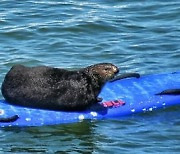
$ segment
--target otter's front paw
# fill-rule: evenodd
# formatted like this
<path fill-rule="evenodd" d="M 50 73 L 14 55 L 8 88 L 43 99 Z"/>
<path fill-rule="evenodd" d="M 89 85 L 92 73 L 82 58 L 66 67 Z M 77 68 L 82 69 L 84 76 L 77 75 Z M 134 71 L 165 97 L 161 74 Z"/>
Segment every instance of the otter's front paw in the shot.
<path fill-rule="evenodd" d="M 97 97 L 97 102 L 101 102 L 103 99 L 99 97 Z"/>

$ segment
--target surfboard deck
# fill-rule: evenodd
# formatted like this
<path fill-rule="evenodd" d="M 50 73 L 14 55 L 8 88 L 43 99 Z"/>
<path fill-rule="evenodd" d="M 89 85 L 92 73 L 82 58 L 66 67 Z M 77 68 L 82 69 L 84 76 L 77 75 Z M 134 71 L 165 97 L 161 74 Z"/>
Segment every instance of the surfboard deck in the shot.
<path fill-rule="evenodd" d="M 174 73 L 169 73 L 149 75 L 142 76 L 139 78 L 130 78 L 119 80 L 112 82 L 108 82 L 103 88 L 99 96 L 99 97 L 103 98 L 103 102 L 101 102 L 101 105 L 95 105 L 89 108 L 88 110 L 80 112 L 74 112 L 54 111 L 38 109 L 27 108 L 8 104 L 5 100 L 0 100 L 0 118 L 12 117 L 16 115 L 18 116 L 17 119 L 12 120 L 9 122 L 0 122 L 0 127 L 7 127 L 18 126 L 16 127 L 31 126 L 56 125 L 66 123 L 78 122 L 87 119 L 99 119 L 118 118 L 134 114 L 136 113 L 147 112 L 170 106 L 180 105 L 180 95 L 155 95 L 167 89 L 180 89 L 180 72 L 172 72 Z"/>

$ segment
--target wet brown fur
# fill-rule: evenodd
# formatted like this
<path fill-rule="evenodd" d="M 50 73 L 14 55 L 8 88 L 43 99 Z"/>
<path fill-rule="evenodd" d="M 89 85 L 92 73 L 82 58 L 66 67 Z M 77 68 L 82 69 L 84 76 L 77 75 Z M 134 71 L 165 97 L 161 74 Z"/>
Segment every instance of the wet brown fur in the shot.
<path fill-rule="evenodd" d="M 54 110 L 77 111 L 83 110 L 99 101 L 98 96 L 103 86 L 108 80 L 112 79 L 119 70 L 116 66 L 110 63 L 100 63 L 75 71 L 70 71 L 63 69 L 49 67 L 45 66 L 31 67 L 26 67 L 22 65 L 16 65 L 12 67 L 5 77 L 4 81 L 1 88 L 3 96 L 9 103 L 27 107 L 47 109 Z"/>

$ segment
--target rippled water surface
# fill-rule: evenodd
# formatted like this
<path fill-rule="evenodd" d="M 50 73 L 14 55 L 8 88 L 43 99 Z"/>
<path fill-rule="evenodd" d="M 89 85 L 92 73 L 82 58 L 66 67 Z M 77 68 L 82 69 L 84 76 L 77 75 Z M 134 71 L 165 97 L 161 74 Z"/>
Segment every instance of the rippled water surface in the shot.
<path fill-rule="evenodd" d="M 180 0 L 165 1 L 158 0 L 154 1 L 146 0 L 134 1 L 130 0 L 98 1 L 94 0 L 90 1 L 65 0 L 67 1 L 49 0 L 40 1 L 30 0 L 24 1 L 0 0 L 0 83 L 2 83 L 5 73 L 15 64 L 24 64 L 28 66 L 44 65 L 72 69 L 84 67 L 99 62 L 111 62 L 119 66 L 122 72 L 138 72 L 142 74 L 148 74 L 162 72 L 170 72 L 180 70 Z M 135 116 L 124 119 L 93 121 L 87 121 L 79 123 L 55 126 L 0 129 L 0 152 L 26 153 L 24 152 L 49 153 L 136 153 L 178 153 L 180 150 L 180 125 L 179 106 L 173 108 Z"/>

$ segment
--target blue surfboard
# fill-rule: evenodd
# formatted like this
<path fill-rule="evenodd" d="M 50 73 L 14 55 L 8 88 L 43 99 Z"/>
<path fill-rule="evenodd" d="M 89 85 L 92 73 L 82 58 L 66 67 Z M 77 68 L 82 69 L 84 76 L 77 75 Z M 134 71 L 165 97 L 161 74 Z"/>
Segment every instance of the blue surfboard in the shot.
<path fill-rule="evenodd" d="M 146 75 L 139 78 L 129 78 L 106 83 L 98 97 L 103 98 L 103 102 L 99 103 L 102 105 L 95 105 L 84 111 L 80 112 L 74 112 L 54 111 L 39 109 L 35 109 L 17 106 L 8 104 L 5 100 L 0 100 L 0 127 L 6 127 L 17 126 L 19 127 L 28 126 L 58 125 L 59 124 L 77 122 L 88 119 L 103 119 L 118 118 L 134 114 L 136 113 L 147 112 L 159 109 L 170 106 L 180 105 L 180 96 L 178 93 L 168 94 L 168 92 L 164 94 L 159 94 L 163 91 L 169 89 L 180 89 L 180 72 L 173 72 L 173 73 Z"/>

